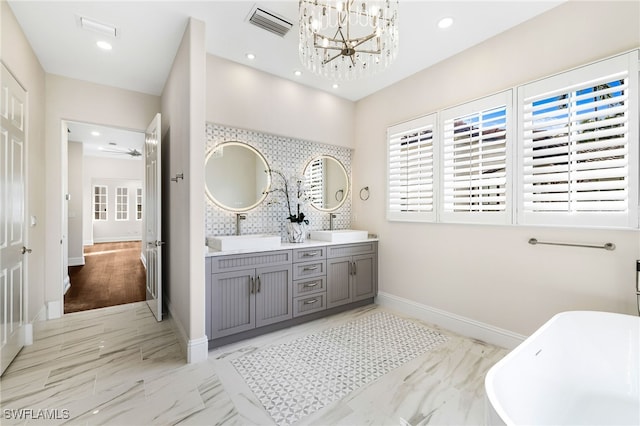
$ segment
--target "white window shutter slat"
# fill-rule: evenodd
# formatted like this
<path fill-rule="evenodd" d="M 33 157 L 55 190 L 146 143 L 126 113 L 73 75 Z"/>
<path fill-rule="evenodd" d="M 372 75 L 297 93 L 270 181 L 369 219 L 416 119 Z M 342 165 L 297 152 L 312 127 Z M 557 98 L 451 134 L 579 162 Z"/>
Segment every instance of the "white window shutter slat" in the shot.
<path fill-rule="evenodd" d="M 436 114 L 423 117 L 388 128 L 388 147 L 387 174 L 389 178 L 387 186 L 387 220 L 410 221 L 435 221 L 434 191 L 433 193 L 435 174 L 434 143 L 436 119 Z"/>
<path fill-rule="evenodd" d="M 441 115 L 443 163 L 441 191 L 442 201 L 440 216 L 443 222 L 489 223 L 510 223 L 511 217 L 510 161 L 511 147 L 511 90 L 443 111 Z"/>
<path fill-rule="evenodd" d="M 630 131 L 637 135 L 637 124 L 632 119 L 632 111 L 637 111 L 637 92 L 635 98 L 629 96 L 630 87 L 637 87 L 637 52 L 604 61 L 521 87 L 518 101 L 521 121 L 519 159 L 520 186 L 518 222 L 522 224 L 535 224 L 622 227 L 637 226 L 637 146 L 630 145 Z"/>

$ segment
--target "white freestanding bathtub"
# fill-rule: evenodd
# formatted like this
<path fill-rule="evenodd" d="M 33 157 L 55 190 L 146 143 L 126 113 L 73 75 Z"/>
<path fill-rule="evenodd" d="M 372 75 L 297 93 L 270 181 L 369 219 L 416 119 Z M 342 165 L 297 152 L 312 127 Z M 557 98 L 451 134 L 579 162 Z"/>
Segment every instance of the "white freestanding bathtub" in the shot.
<path fill-rule="evenodd" d="M 576 311 L 557 314 L 489 370 L 485 378 L 485 386 L 487 397 L 486 424 L 506 425 L 640 425 L 640 350 L 640 317 L 612 313 L 585 311 Z"/>

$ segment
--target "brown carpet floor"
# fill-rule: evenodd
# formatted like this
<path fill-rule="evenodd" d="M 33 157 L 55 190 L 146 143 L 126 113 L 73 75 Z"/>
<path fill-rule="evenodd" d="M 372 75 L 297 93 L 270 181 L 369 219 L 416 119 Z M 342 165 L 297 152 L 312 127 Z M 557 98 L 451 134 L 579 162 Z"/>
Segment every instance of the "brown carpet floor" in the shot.
<path fill-rule="evenodd" d="M 145 270 L 140 259 L 141 243 L 135 242 L 100 243 L 85 247 L 85 265 L 69 267 L 69 274 L 71 287 L 64 297 L 64 312 L 69 313 L 135 302 L 144 301 L 146 296 L 145 289 Z"/>

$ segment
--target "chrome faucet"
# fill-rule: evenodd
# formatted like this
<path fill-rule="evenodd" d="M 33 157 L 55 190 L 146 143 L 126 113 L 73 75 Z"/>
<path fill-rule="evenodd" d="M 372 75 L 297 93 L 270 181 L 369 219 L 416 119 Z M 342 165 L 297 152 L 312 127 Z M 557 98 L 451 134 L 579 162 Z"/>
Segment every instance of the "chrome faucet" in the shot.
<path fill-rule="evenodd" d="M 241 230 L 240 223 L 241 220 L 245 220 L 247 218 L 246 215 L 238 213 L 236 215 L 236 235 L 241 235 Z"/>
<path fill-rule="evenodd" d="M 330 213 L 329 214 L 329 230 L 333 230 L 334 225 L 333 224 L 333 219 L 336 218 L 336 214 Z"/>

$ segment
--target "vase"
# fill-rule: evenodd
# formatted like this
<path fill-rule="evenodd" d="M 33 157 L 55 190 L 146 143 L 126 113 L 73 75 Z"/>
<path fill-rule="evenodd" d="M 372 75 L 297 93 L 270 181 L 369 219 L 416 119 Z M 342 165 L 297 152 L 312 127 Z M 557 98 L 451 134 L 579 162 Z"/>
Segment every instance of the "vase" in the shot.
<path fill-rule="evenodd" d="M 289 222 L 286 224 L 287 236 L 288 242 L 293 243 L 303 243 L 306 239 L 306 227 L 304 223 L 298 222 Z"/>

